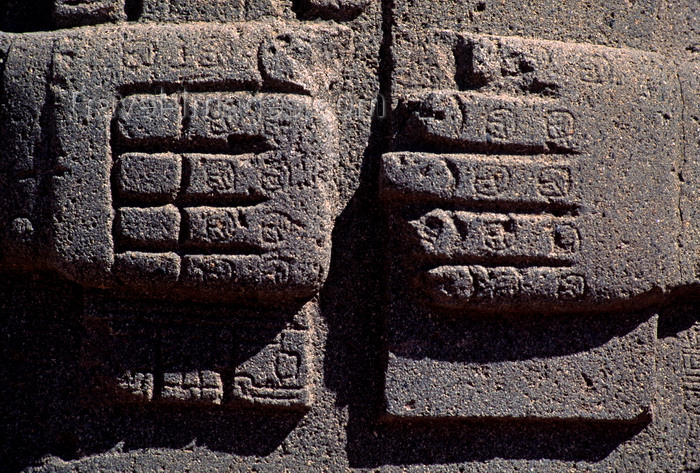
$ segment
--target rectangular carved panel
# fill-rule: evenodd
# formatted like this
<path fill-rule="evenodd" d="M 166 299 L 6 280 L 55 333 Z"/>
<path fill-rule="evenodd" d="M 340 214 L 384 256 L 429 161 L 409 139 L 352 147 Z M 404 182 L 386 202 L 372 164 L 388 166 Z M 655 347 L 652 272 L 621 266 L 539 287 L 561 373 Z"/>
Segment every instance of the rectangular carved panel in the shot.
<path fill-rule="evenodd" d="M 388 348 L 385 395 L 389 414 L 406 417 L 585 419 L 628 422 L 648 419 L 655 393 L 656 315 L 643 307 L 681 280 L 677 240 L 680 230 L 677 205 L 680 188 L 675 172 L 681 162 L 682 106 L 673 67 L 660 56 L 631 50 L 436 30 L 426 34 L 429 47 L 400 38 L 397 50 L 392 151 L 381 157 L 379 192 L 385 207 L 389 249 L 387 318 Z M 434 76 L 426 77 L 424 64 L 434 64 Z"/>
<path fill-rule="evenodd" d="M 236 23 L 224 25 L 132 25 L 100 30 L 92 37 L 69 34 L 56 45 L 51 79 L 57 99 L 56 112 L 57 138 L 63 150 L 55 165 L 63 171 L 49 184 L 59 215 L 52 223 L 52 257 L 61 273 L 90 287 L 128 287 L 148 294 L 250 302 L 274 305 L 314 296 L 325 278 L 329 267 L 331 230 L 336 211 L 336 174 L 341 151 L 339 128 L 331 87 L 341 79 L 344 59 L 352 49 L 351 30 L 341 26 L 306 27 L 298 25 Z M 101 74 L 107 68 L 115 74 Z"/>
<path fill-rule="evenodd" d="M 121 100 L 116 112 L 117 144 L 114 153 L 119 156 L 111 179 L 118 184 L 113 191 L 116 215 L 113 230 L 117 260 L 126 251 L 169 251 L 179 254 L 183 273 L 179 278 L 182 286 L 225 285 L 234 280 L 248 296 L 275 295 L 278 299 L 310 295 L 326 264 L 331 216 L 328 202 L 332 197 L 323 181 L 330 171 L 323 159 L 336 151 L 315 144 L 333 139 L 333 122 L 314 131 L 312 124 L 324 124 L 323 110 L 313 110 L 308 98 L 292 95 L 239 93 L 198 93 L 185 96 L 131 95 Z M 311 128 L 304 134 L 297 128 L 281 121 L 283 116 L 295 116 L 299 122 L 308 121 Z M 154 146 L 169 152 L 149 153 L 140 151 Z M 173 153 L 179 149 L 203 151 L 198 153 Z M 138 265 L 132 257 L 131 272 L 138 271 Z M 152 258 L 143 270 L 151 274 Z M 165 206 L 156 205 L 159 200 L 173 202 Z M 222 154 L 219 150 L 239 152 L 242 154 Z M 302 154 L 292 147 L 301 147 Z M 162 272 L 170 279 L 169 271 Z"/>

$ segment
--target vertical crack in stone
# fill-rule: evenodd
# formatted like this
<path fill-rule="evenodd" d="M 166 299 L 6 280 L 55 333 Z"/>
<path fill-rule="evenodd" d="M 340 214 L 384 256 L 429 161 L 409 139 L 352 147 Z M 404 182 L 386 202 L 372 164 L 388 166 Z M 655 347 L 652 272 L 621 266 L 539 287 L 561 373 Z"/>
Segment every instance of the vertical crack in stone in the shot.
<path fill-rule="evenodd" d="M 688 164 L 688 153 L 686 141 L 687 140 L 686 115 L 687 110 L 684 85 L 679 72 L 676 71 L 675 78 L 679 85 L 681 108 L 681 122 L 680 126 L 681 136 L 681 159 L 679 165 L 679 169 L 676 170 L 677 174 L 679 188 L 678 203 L 678 214 L 680 221 L 680 225 L 678 237 L 678 265 L 679 273 L 682 273 L 683 261 L 683 254 L 681 250 L 684 245 L 683 238 L 685 219 L 683 204 L 683 200 L 685 191 L 684 178 L 683 174 Z"/>

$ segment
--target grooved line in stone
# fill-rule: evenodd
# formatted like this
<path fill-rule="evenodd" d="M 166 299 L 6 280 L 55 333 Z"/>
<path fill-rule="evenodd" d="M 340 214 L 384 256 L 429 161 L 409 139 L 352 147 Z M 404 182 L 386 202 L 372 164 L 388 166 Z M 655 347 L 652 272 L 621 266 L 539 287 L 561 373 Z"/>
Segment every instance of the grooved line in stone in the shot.
<path fill-rule="evenodd" d="M 682 383 L 685 393 L 685 403 L 686 407 L 691 414 L 700 415 L 700 327 L 697 323 L 691 329 L 688 336 L 687 344 L 682 350 L 683 363 L 684 371 L 682 379 Z"/>
<path fill-rule="evenodd" d="M 241 91 L 167 95 L 135 94 L 120 99 L 112 124 L 111 150 L 115 156 L 111 179 L 115 217 L 112 224 L 116 272 L 127 275 L 135 271 L 146 272 L 168 282 L 182 281 L 193 285 L 213 285 L 233 281 L 258 287 L 294 287 L 299 291 L 310 291 L 308 281 L 319 278 L 323 270 L 317 256 L 318 249 L 327 243 L 318 223 L 328 218 L 317 174 L 322 167 L 318 142 L 327 143 L 326 134 L 332 127 L 319 107 L 307 97 L 290 94 L 255 94 Z M 307 123 L 303 136 L 291 124 L 290 119 Z"/>
<path fill-rule="evenodd" d="M 87 320 L 109 327 L 107 331 L 90 331 L 90 341 L 87 345 L 100 362 L 96 367 L 96 373 L 117 398 L 128 402 L 141 401 L 219 405 L 249 404 L 296 409 L 308 407 L 312 400 L 309 345 L 311 339 L 312 321 L 306 308 L 276 309 L 252 309 L 192 304 L 154 303 L 147 301 L 125 302 L 96 295 L 87 298 L 85 306 Z"/>
<path fill-rule="evenodd" d="M 386 153 L 382 158 L 380 173 L 380 192 L 383 198 L 391 204 L 396 201 L 413 202 L 436 202 L 467 207 L 485 211 L 492 207 L 496 211 L 523 213 L 539 213 L 548 210 L 554 215 L 567 211 L 575 213 L 580 205 L 575 184 L 578 170 L 574 164 L 567 161 L 553 161 L 534 158 L 527 160 L 512 156 L 488 156 L 468 154 L 439 154 L 408 152 Z"/>

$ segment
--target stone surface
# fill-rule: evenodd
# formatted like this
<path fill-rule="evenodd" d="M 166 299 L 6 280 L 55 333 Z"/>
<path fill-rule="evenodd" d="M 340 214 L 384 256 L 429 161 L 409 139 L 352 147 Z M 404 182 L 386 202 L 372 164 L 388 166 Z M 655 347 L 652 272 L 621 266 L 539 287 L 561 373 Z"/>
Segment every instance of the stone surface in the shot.
<path fill-rule="evenodd" d="M 0 0 L 0 385 L 0 452 L 3 472 L 231 471 L 700 472 L 700 318 L 700 6 L 693 0 L 530 1 L 212 0 Z"/>
<path fill-rule="evenodd" d="M 90 367 L 91 377 L 97 381 L 93 393 L 86 391 L 85 397 L 97 396 L 119 403 L 144 401 L 178 404 L 248 405 L 300 409 L 308 408 L 312 401 L 314 376 L 310 358 L 313 350 L 311 343 L 313 333 L 312 320 L 313 304 L 281 310 L 251 310 L 187 303 L 174 304 L 130 301 L 96 294 L 86 296 L 84 318 L 90 334 L 83 348 L 84 366 Z"/>
<path fill-rule="evenodd" d="M 126 20 L 126 9 L 125 0 L 57 0 L 55 4 L 54 17 L 57 25 L 65 27 L 120 21 Z"/>

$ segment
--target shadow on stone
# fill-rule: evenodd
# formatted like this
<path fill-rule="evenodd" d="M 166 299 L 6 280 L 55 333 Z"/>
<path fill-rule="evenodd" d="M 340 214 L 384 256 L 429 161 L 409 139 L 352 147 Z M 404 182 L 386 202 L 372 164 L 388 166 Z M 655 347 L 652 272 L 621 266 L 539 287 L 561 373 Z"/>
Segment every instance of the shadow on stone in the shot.
<path fill-rule="evenodd" d="M 108 404 L 87 399 L 85 395 L 91 381 L 81 353 L 85 330 L 82 324 L 82 290 L 76 286 L 49 276 L 4 276 L 0 277 L 0 331 L 3 335 L 2 346 L 3 362 L 0 366 L 2 406 L 0 410 L 0 437 L 4 438 L 0 452 L 4 471 L 19 471 L 38 462 L 43 456 L 52 455 L 69 460 L 108 451 L 124 440 L 123 450 L 150 448 L 183 448 L 193 443 L 213 450 L 239 455 L 268 455 L 276 449 L 304 416 L 304 411 L 282 411 L 276 409 L 160 404 Z"/>
<path fill-rule="evenodd" d="M 353 467 L 373 467 L 389 464 L 437 464 L 485 461 L 498 458 L 526 460 L 551 460 L 599 462 L 615 450 L 620 444 L 637 434 L 645 427 L 646 423 L 615 424 L 604 422 L 539 422 L 505 419 L 500 421 L 476 422 L 462 422 L 378 423 L 362 434 L 353 435 L 348 448 L 350 463 Z"/>

